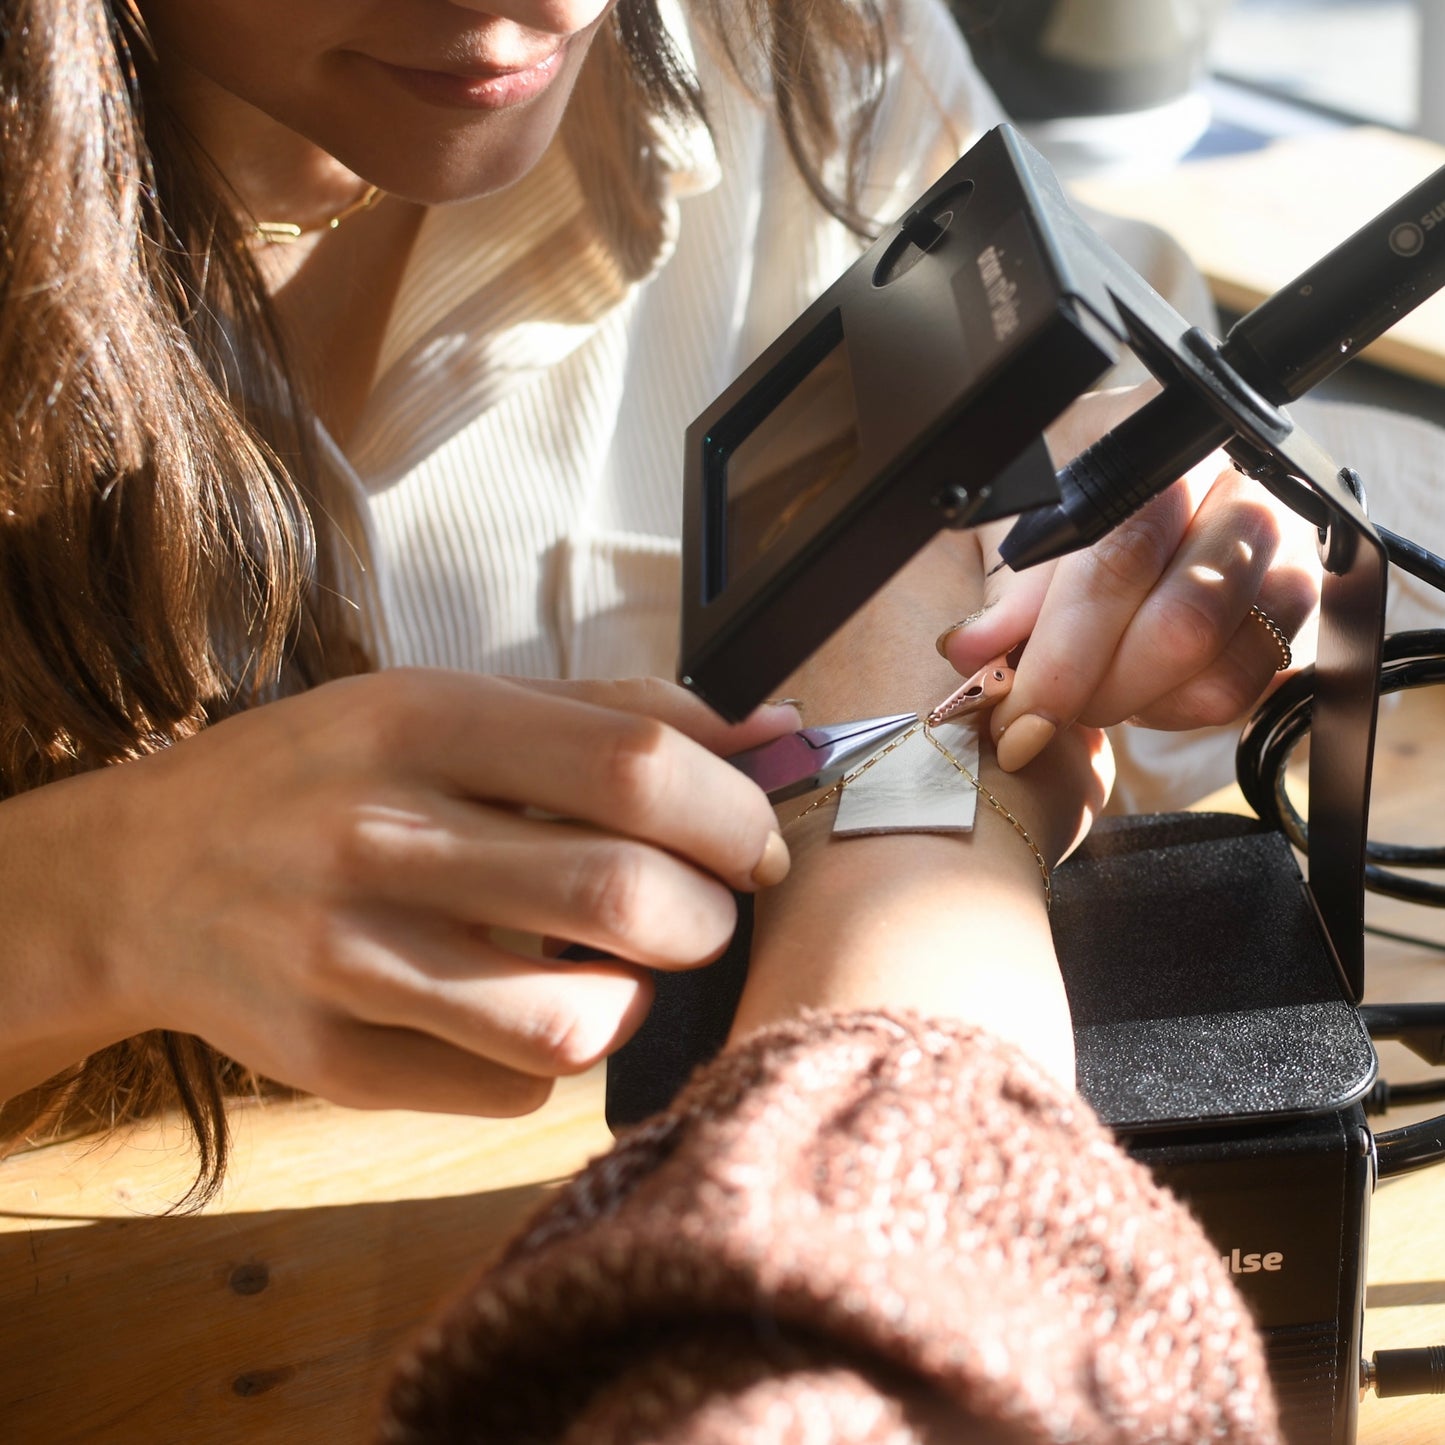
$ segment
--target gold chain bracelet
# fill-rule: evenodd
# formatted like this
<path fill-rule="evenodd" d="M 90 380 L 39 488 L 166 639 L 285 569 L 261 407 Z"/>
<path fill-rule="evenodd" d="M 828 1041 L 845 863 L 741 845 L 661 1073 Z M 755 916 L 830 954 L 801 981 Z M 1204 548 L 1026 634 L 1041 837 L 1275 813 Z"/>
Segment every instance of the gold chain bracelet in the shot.
<path fill-rule="evenodd" d="M 1029 848 L 1038 866 L 1043 883 L 1046 911 L 1051 911 L 1052 899 L 1051 873 L 1045 857 L 1023 824 L 938 738 L 927 720 L 921 721 L 832 785 L 789 821 L 791 825 L 822 807 L 841 793 L 843 789 L 920 732 L 930 743 L 1000 816 L 1004 818 Z"/>
<path fill-rule="evenodd" d="M 926 722 L 922 726 L 924 736 L 976 790 L 998 814 L 1005 818 L 1031 851 L 1039 869 L 1043 882 L 1046 911 L 1051 911 L 1052 897 L 1052 886 L 1050 870 L 1043 854 L 1021 821 L 939 740 L 930 726 Z"/>

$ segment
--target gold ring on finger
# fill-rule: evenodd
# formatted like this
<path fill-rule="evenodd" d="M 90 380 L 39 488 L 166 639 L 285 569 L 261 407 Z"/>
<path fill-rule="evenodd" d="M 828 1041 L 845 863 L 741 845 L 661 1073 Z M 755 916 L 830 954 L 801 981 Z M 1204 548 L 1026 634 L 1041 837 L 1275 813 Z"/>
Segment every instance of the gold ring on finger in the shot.
<path fill-rule="evenodd" d="M 1276 621 L 1259 606 L 1251 605 L 1248 615 L 1258 621 L 1267 631 L 1279 650 L 1280 658 L 1276 668 L 1277 672 L 1287 670 L 1292 664 L 1292 650 L 1288 636 Z"/>

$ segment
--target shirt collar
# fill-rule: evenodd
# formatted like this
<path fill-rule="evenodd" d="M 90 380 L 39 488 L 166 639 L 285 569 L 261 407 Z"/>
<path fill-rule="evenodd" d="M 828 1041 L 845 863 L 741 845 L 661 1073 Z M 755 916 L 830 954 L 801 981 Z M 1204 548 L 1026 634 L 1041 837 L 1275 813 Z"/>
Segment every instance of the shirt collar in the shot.
<path fill-rule="evenodd" d="M 651 113 L 630 77 L 619 45 L 609 29 L 596 39 L 579 76 L 559 134 L 536 167 L 511 188 L 470 202 L 432 208 L 419 228 L 382 344 L 368 408 L 348 450 L 358 472 L 374 491 L 398 479 L 458 427 L 576 349 L 641 285 L 665 264 L 675 249 L 680 221 L 679 199 L 705 192 L 720 182 L 718 158 L 707 128 L 697 117 L 660 118 Z M 661 0 L 674 43 L 690 65 L 692 46 L 678 9 L 668 0 Z"/>

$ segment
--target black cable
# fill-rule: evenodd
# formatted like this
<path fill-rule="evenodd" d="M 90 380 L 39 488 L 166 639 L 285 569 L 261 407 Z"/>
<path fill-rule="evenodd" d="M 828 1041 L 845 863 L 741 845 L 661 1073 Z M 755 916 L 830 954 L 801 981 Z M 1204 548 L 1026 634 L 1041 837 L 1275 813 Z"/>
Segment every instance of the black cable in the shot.
<path fill-rule="evenodd" d="M 1429 1064 L 1438 1067 L 1445 1063 L 1445 1003 L 1363 1004 L 1358 1012 L 1373 1041 L 1390 1040 L 1401 1042 Z M 1377 1175 L 1380 1180 L 1420 1169 L 1445 1160 L 1445 1114 L 1375 1135 Z"/>
<path fill-rule="evenodd" d="M 1425 1121 L 1376 1134 L 1374 1139 L 1377 1163 L 1377 1175 L 1380 1180 L 1420 1170 L 1445 1160 L 1445 1116 L 1435 1116 Z"/>
<path fill-rule="evenodd" d="M 1377 1079 L 1361 1102 L 1365 1115 L 1375 1117 L 1388 1113 L 1391 1109 L 1412 1104 L 1445 1100 L 1445 1079 L 1393 1084 L 1384 1079 Z"/>
<path fill-rule="evenodd" d="M 1315 669 L 1308 667 L 1284 684 L 1258 709 L 1243 732 L 1236 757 L 1237 775 L 1243 794 L 1261 820 L 1280 829 L 1301 852 L 1308 853 L 1308 825 L 1287 796 L 1286 771 L 1293 752 L 1311 727 Z M 1445 906 L 1445 886 L 1400 874 L 1399 869 L 1445 867 L 1445 848 L 1368 841 L 1365 850 L 1365 886 L 1369 891 L 1435 907 Z M 1384 641 L 1379 695 L 1445 682 L 1445 630 L 1429 629 L 1393 634 Z M 1445 560 L 1421 545 L 1386 528 L 1376 526 L 1391 563 L 1445 593 Z"/>
<path fill-rule="evenodd" d="M 1373 1389 L 1379 1398 L 1445 1393 L 1445 1347 L 1432 1346 L 1412 1349 L 1380 1350 L 1362 1364 L 1362 1389 Z"/>
<path fill-rule="evenodd" d="M 1439 952 L 1445 952 L 1445 941 L 1438 940 L 1388 929 L 1376 925 L 1364 924 L 1364 932 L 1369 935 L 1404 944 Z"/>
<path fill-rule="evenodd" d="M 1401 1042 L 1425 1062 L 1434 1067 L 1445 1065 L 1445 1003 L 1396 1003 L 1392 1004 L 1364 1004 L 1359 1007 L 1359 1017 L 1374 1042 L 1388 1040 Z"/>
<path fill-rule="evenodd" d="M 1419 544 L 1377 524 L 1374 528 L 1385 545 L 1389 561 L 1408 573 L 1445 592 L 1445 561 Z"/>
<path fill-rule="evenodd" d="M 1308 825 L 1287 796 L 1285 773 L 1291 756 L 1309 730 L 1312 721 L 1314 670 L 1311 666 L 1286 681 L 1252 716 L 1242 735 L 1236 757 L 1238 781 L 1245 798 L 1262 821 L 1281 830 L 1299 850 L 1308 853 Z M 1445 848 L 1414 846 L 1371 841 L 1366 844 L 1365 887 L 1371 891 L 1436 907 L 1445 906 L 1445 885 L 1405 876 L 1395 869 L 1445 867 Z M 1392 634 L 1384 640 L 1380 685 L 1381 695 L 1445 682 L 1445 630 L 1429 629 Z M 1427 561 L 1419 565 L 1438 569 L 1439 585 L 1445 588 L 1445 562 L 1418 548 Z"/>

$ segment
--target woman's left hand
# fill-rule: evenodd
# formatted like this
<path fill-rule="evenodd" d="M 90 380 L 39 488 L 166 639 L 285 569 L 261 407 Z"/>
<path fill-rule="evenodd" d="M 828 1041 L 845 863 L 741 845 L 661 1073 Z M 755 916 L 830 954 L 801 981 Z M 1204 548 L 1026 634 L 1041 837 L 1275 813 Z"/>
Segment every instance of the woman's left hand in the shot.
<path fill-rule="evenodd" d="M 939 637 L 939 650 L 964 677 L 1027 641 L 1010 694 L 993 712 L 990 724 L 1002 769 L 1012 772 L 1024 766 L 1075 720 L 1101 728 L 1129 720 L 1158 729 L 1182 729 L 1227 723 L 1242 717 L 1272 683 L 1288 650 L 1254 608 L 1293 640 L 1311 619 L 1318 605 L 1320 578 L 1315 529 L 1258 483 L 1236 472 L 1223 454 L 1217 452 L 1090 548 L 1017 574 L 1004 567 L 987 579 L 984 610 Z M 1055 458 L 1066 461 L 1115 424 L 1150 393 L 1139 389 L 1083 398 L 1049 436 Z M 992 566 L 1011 519 L 978 530 L 986 566 Z"/>

